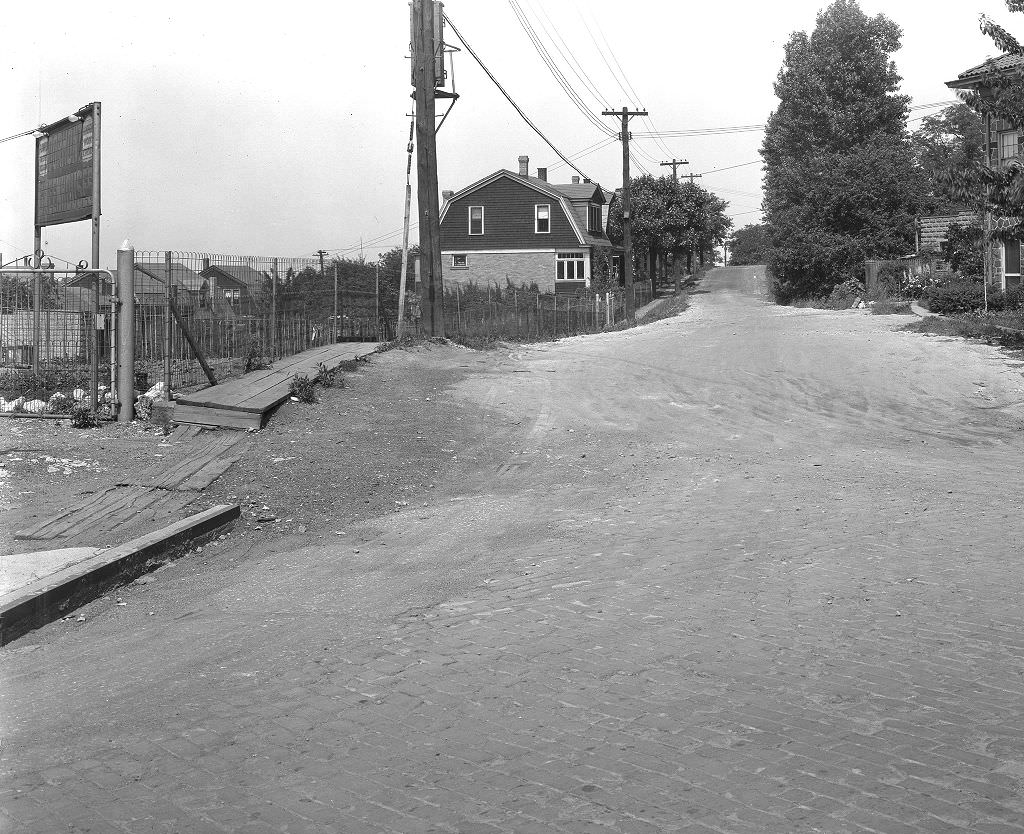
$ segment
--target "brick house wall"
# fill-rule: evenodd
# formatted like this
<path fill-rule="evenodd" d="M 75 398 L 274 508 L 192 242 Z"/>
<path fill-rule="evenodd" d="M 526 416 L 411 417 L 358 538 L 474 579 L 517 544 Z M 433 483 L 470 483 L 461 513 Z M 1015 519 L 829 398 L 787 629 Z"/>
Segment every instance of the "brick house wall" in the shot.
<path fill-rule="evenodd" d="M 457 252 L 466 256 L 466 267 L 452 267 L 452 251 L 442 251 L 443 278 L 446 285 L 473 283 L 483 286 L 491 284 L 506 285 L 506 278 L 515 286 L 536 283 L 541 292 L 554 292 L 556 271 L 556 249 L 542 250 L 498 252 L 463 251 Z M 578 245 L 573 251 L 584 251 Z"/>

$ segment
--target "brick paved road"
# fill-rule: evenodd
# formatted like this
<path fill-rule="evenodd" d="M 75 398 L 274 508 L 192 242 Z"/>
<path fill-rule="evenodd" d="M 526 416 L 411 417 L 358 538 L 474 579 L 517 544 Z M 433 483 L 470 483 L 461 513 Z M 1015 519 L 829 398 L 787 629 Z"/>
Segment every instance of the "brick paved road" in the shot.
<path fill-rule="evenodd" d="M 11 832 L 718 832 L 1003 832 L 1024 830 L 1024 628 L 1019 560 L 1024 522 L 1018 496 L 1024 387 L 1018 369 L 995 349 L 892 331 L 905 319 L 774 307 L 756 300 L 756 269 L 716 270 L 691 312 L 629 333 L 570 340 L 500 356 L 449 392 L 453 427 L 468 416 L 487 421 L 494 441 L 472 451 L 473 465 L 432 502 L 365 525 L 369 543 L 353 546 L 353 531 L 311 548 L 282 544 L 234 569 L 228 554 L 191 557 L 124 592 L 129 606 L 109 606 L 77 631 L 56 624 L 3 650 L 4 706 L 0 810 Z"/>

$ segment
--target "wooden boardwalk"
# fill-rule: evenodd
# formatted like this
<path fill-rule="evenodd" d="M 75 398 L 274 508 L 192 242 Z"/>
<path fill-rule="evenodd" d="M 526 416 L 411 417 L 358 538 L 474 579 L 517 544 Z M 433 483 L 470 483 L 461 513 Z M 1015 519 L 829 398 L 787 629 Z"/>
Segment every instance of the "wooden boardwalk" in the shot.
<path fill-rule="evenodd" d="M 292 380 L 298 374 L 314 377 L 321 363 L 329 369 L 337 368 L 342 362 L 358 359 L 376 351 L 379 343 L 339 343 L 311 350 L 274 362 L 272 368 L 250 372 L 240 378 L 179 397 L 175 402 L 174 422 L 242 429 L 260 429 L 271 411 L 287 399 Z"/>

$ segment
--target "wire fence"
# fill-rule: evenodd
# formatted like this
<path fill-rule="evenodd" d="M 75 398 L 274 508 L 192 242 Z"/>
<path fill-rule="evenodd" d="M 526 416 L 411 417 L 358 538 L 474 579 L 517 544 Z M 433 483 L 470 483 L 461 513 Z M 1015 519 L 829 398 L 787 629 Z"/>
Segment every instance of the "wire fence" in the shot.
<path fill-rule="evenodd" d="M 109 324 L 109 293 L 101 296 L 99 306 L 94 292 L 95 276 L 59 275 L 46 268 L 33 273 L 0 271 L 0 413 L 54 411 L 54 402 L 61 401 L 61 406 L 85 399 L 89 386 L 93 355 L 99 349 L 100 382 L 107 380 L 103 392 L 109 391 L 110 359 Z M 103 326 L 97 334 L 97 320 Z"/>
<path fill-rule="evenodd" d="M 136 390 L 144 392 L 160 381 L 176 392 L 203 386 L 211 379 L 222 381 L 268 365 L 275 360 L 338 341 L 385 341 L 396 338 L 400 257 L 376 263 L 335 259 L 230 256 L 195 252 L 136 250 L 133 280 Z M 116 320 L 113 310 L 115 291 L 109 279 L 87 274 L 62 275 L 43 269 L 31 273 L 0 271 L 0 412 L 55 411 L 89 399 L 91 375 L 97 365 L 100 403 L 108 401 L 114 388 Z M 446 335 L 461 340 L 538 340 L 600 331 L 625 319 L 625 293 L 621 288 L 608 292 L 540 293 L 537 288 L 449 283 L 443 292 Z M 409 286 L 405 311 L 410 332 L 419 332 L 419 287 Z M 639 281 L 632 289 L 637 310 L 652 299 L 651 284 Z"/>
<path fill-rule="evenodd" d="M 388 337 L 383 327 L 376 270 L 372 264 L 302 258 L 239 256 L 179 251 L 135 251 L 135 330 L 137 387 L 142 390 L 170 376 L 171 389 L 177 391 L 207 384 L 208 378 L 203 362 L 218 381 L 268 365 L 274 360 L 337 341 L 354 340 L 380 340 Z"/>
<path fill-rule="evenodd" d="M 467 340 L 539 340 L 598 332 L 626 319 L 626 297 L 624 289 L 602 293 L 580 290 L 572 294 L 544 293 L 524 288 L 453 284 L 445 287 L 444 298 L 445 333 L 451 338 Z M 634 305 L 638 310 L 652 300 L 651 283 L 644 281 L 633 285 Z M 416 303 L 410 323 L 414 332 L 419 330 L 419 307 Z"/>

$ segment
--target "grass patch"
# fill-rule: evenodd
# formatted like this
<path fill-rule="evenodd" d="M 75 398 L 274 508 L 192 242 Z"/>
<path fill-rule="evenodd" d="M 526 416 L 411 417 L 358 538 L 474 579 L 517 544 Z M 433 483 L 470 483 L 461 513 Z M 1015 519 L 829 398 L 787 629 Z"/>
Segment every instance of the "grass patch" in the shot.
<path fill-rule="evenodd" d="M 941 318 L 934 316 L 929 316 L 905 325 L 902 329 L 906 331 L 953 337 L 982 340 L 988 344 L 997 344 L 1005 347 L 1017 349 L 1024 347 L 1024 326 L 1019 315 L 1015 317 L 1016 327 L 1002 323 L 999 319 L 1007 318 L 1001 315 L 989 315 L 965 314 L 963 315 Z"/>

